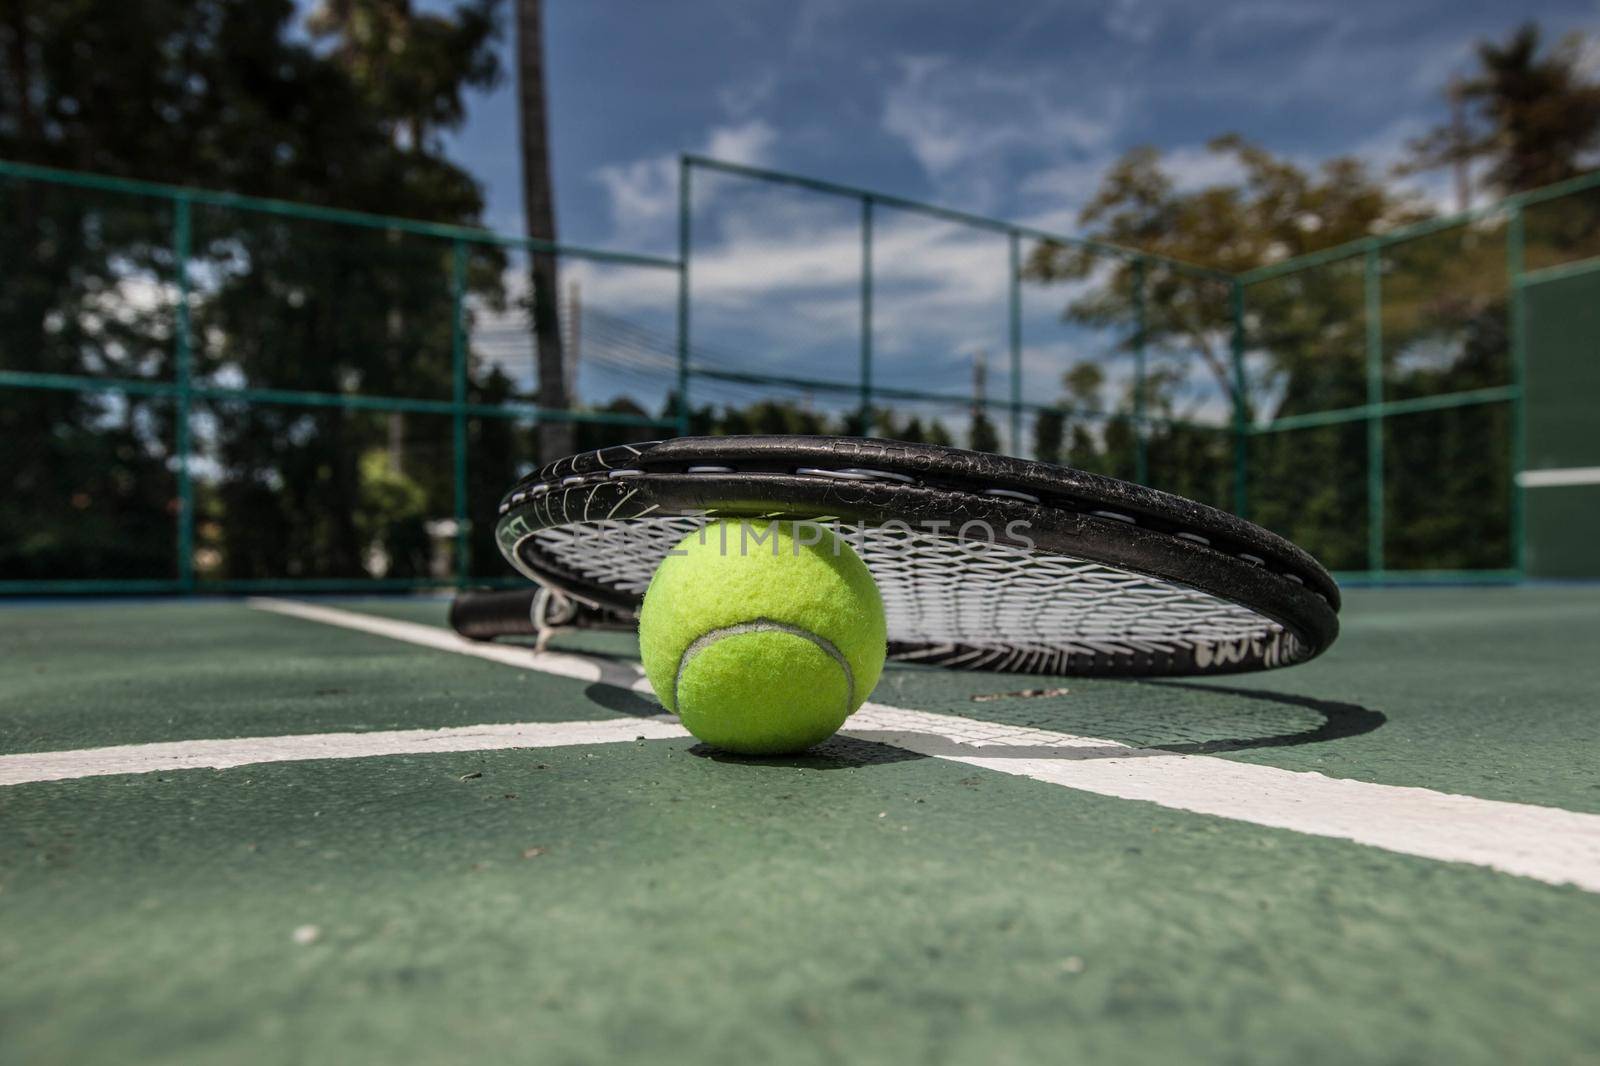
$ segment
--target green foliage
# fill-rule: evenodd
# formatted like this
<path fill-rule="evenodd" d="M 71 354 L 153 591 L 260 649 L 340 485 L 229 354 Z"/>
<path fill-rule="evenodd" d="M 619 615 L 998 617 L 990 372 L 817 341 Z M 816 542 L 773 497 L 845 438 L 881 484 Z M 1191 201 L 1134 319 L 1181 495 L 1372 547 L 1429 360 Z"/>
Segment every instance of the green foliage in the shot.
<path fill-rule="evenodd" d="M 1134 149 L 1113 166 L 1079 217 L 1086 236 L 1233 274 L 1367 236 L 1379 229 L 1424 218 L 1424 209 L 1385 190 L 1358 160 L 1339 157 L 1311 172 L 1232 135 L 1213 140 L 1210 150 L 1230 161 L 1242 175 L 1237 183 L 1183 191 L 1163 167 L 1159 151 L 1149 148 Z M 1117 351 L 1131 353 L 1140 336 L 1152 365 L 1202 363 L 1219 394 L 1232 393 L 1229 353 L 1232 325 L 1229 282 L 1184 272 L 1152 259 L 1141 269 L 1129 260 L 1108 260 L 1090 250 L 1042 241 L 1025 264 L 1026 277 L 1041 283 L 1091 283 L 1065 307 L 1064 317 L 1073 323 L 1118 334 Z M 1137 286 L 1141 286 L 1145 311 L 1142 336 L 1133 318 Z M 1151 406 L 1177 403 L 1170 391 L 1146 397 Z"/>
<path fill-rule="evenodd" d="M 725 408 L 721 424 L 715 432 L 725 434 L 788 434 L 815 435 L 830 432 L 826 416 L 799 408 L 791 403 L 763 400 L 741 409 Z"/>
<path fill-rule="evenodd" d="M 1065 438 L 1065 414 L 1059 407 L 1038 412 L 1035 416 L 1033 450 L 1035 459 L 1057 465 L 1063 462 L 1063 449 Z"/>
<path fill-rule="evenodd" d="M 1231 136 L 1212 143 L 1239 168 L 1237 183 L 1181 191 L 1153 149 L 1135 150 L 1114 167 L 1081 215 L 1088 236 L 1236 273 L 1341 244 L 1426 216 L 1422 207 L 1383 188 L 1357 160 L 1336 159 L 1311 172 Z M 1157 263 L 1108 262 L 1087 251 L 1043 244 L 1026 266 L 1035 281 L 1077 283 L 1081 289 L 1063 310 L 1067 321 L 1112 334 L 1117 352 L 1131 355 L 1141 344 L 1146 363 L 1141 402 L 1150 422 L 1142 443 L 1151 484 L 1220 506 L 1231 506 L 1234 441 L 1228 425 L 1233 398 L 1231 286 Z M 1375 264 L 1381 315 L 1372 326 L 1382 347 L 1382 397 L 1391 400 L 1461 392 L 1509 383 L 1505 233 L 1490 226 L 1456 227 L 1387 248 Z M 1367 262 L 1358 255 L 1251 285 L 1245 291 L 1244 338 L 1247 372 L 1243 416 L 1252 423 L 1363 406 L 1370 396 Z M 1507 427 L 1503 419 L 1433 419 L 1439 433 L 1410 432 L 1423 423 L 1403 418 L 1385 422 L 1385 472 L 1394 501 L 1386 508 L 1385 566 L 1503 566 L 1509 563 Z M 1367 425 L 1353 424 L 1253 435 L 1247 448 L 1251 517 L 1283 533 L 1340 570 L 1367 567 Z M 1133 476 L 1140 447 L 1131 419 L 1138 383 L 1126 376 L 1113 388 L 1101 364 L 1083 363 L 1064 374 L 1061 408 L 1035 427 L 1041 455 L 1059 454 L 1070 464 L 1123 477 Z M 1192 367 L 1203 366 L 1210 388 L 1195 390 Z M 1470 533 L 1455 516 L 1479 515 Z M 1223 398 L 1207 410 L 1205 395 Z"/>
<path fill-rule="evenodd" d="M 0 65 L 0 157 L 452 223 L 475 223 L 483 203 L 476 182 L 441 153 L 438 132 L 460 122 L 462 92 L 495 78 L 493 2 L 478 0 L 447 16 L 415 13 L 405 1 L 334 3 L 319 14 L 314 44 L 291 28 L 296 6 L 286 0 L 158 0 L 132 5 L 66 0 L 0 10 L 0 54 L 21 59 Z M 445 242 L 238 211 L 195 208 L 189 273 L 195 379 L 260 387 L 447 398 L 450 394 L 452 251 Z M 0 185 L 0 246 L 7 283 L 0 291 L 0 362 L 11 369 L 171 380 L 175 372 L 175 219 L 167 204 L 21 182 Z M 377 516 L 365 514 L 361 456 L 390 443 L 390 419 L 354 410 L 198 405 L 194 420 L 203 557 L 215 577 L 361 576 Z M 6 562 L 7 577 L 173 576 L 174 432 L 170 403 L 128 395 L 109 401 L 79 394 L 34 392 L 0 398 L 0 435 L 25 442 L 10 511 L 36 530 Z M 448 432 L 437 416 L 407 416 L 397 436 L 402 466 L 426 497 L 429 516 L 452 512 Z M 493 306 L 504 260 L 493 250 L 474 253 L 468 283 Z M 131 534 L 105 534 L 68 501 L 83 494 Z M 391 553 L 391 570 L 421 566 L 409 549 Z"/>
<path fill-rule="evenodd" d="M 796 435 L 858 435 L 860 425 L 859 414 L 851 412 L 832 417 L 786 400 L 765 399 L 743 406 L 725 405 L 719 408 L 713 405 L 691 408 L 689 435 L 777 434 Z M 886 439 L 951 446 L 956 442 L 941 419 L 901 413 L 891 408 L 876 408 L 873 413 L 873 434 Z M 671 418 L 677 409 L 676 393 L 670 395 L 658 417 Z M 625 439 L 638 439 L 636 434 Z"/>
<path fill-rule="evenodd" d="M 323 0 L 306 21 L 313 38 L 330 46 L 330 54 L 351 76 L 368 107 L 407 136 L 411 147 L 438 152 L 440 146 L 429 141 L 440 129 L 457 127 L 466 117 L 464 90 L 492 88 L 501 78 L 499 56 L 492 46 L 501 31 L 496 15 L 500 0 L 476 0 L 458 5 L 449 16 L 413 11 L 408 0 Z"/>
<path fill-rule="evenodd" d="M 654 431 L 636 426 L 591 422 L 581 422 L 576 425 L 576 449 L 581 450 L 590 450 L 638 441 Z M 629 397 L 619 397 L 597 409 L 597 413 L 642 418 L 650 417 L 648 412 Z"/>
<path fill-rule="evenodd" d="M 889 439 L 915 443 L 923 443 L 949 447 L 955 444 L 954 438 L 941 419 L 934 417 L 925 418 L 915 413 L 903 414 L 891 408 L 880 408 L 874 413 L 874 434 Z"/>
<path fill-rule="evenodd" d="M 0 439 L 7 443 L 8 504 L 0 510 L 0 570 L 9 578 L 84 576 L 163 578 L 171 575 L 176 482 L 167 467 L 174 439 L 172 404 L 88 393 L 0 391 Z M 121 301 L 112 262 L 129 285 L 147 284 L 169 266 L 170 213 L 117 199 L 0 181 L 0 366 L 21 371 L 156 376 L 170 373 L 171 308 Z"/>
<path fill-rule="evenodd" d="M 1477 48 L 1479 68 L 1471 77 L 1453 84 L 1449 91 L 1457 95 L 1466 112 L 1462 125 L 1444 124 L 1413 142 L 1404 173 L 1474 163 L 1488 164 L 1482 182 L 1489 191 L 1502 196 L 1551 184 L 1580 174 L 1600 144 L 1600 83 L 1584 71 L 1585 38 L 1577 34 L 1567 36 L 1550 49 L 1541 51 L 1541 34 L 1536 24 L 1526 23 L 1501 44 L 1483 41 Z"/>
<path fill-rule="evenodd" d="M 1000 451 L 1000 441 L 995 425 L 985 409 L 980 409 L 973 412 L 969 434 L 969 447 L 975 451 L 995 453 Z"/>
<path fill-rule="evenodd" d="M 419 577 L 428 574 L 429 542 L 426 526 L 428 511 L 428 492 L 394 465 L 394 456 L 385 450 L 374 449 L 361 456 L 359 468 L 360 481 L 358 490 L 359 510 L 356 515 L 357 532 L 365 549 L 364 562 L 368 571 L 384 577 Z"/>

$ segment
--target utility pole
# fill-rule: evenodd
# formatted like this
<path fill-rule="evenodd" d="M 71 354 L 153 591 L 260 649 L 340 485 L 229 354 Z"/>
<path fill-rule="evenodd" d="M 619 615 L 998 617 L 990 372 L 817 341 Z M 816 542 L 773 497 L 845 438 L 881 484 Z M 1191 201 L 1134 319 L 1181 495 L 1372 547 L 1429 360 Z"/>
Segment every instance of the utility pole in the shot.
<path fill-rule="evenodd" d="M 580 282 L 575 278 L 569 280 L 567 301 L 564 319 L 566 330 L 564 345 L 567 369 L 566 380 L 567 393 L 569 397 L 576 395 L 579 366 L 581 360 L 582 326 L 582 303 Z"/>
<path fill-rule="evenodd" d="M 971 429 L 969 443 L 972 450 L 986 452 L 999 452 L 1000 446 L 993 424 L 988 415 L 986 400 L 988 352 L 979 349 L 974 358 L 973 404 L 971 414 Z"/>
<path fill-rule="evenodd" d="M 1470 210 L 1471 195 L 1468 150 L 1469 133 L 1465 116 L 1465 95 L 1464 84 L 1459 76 L 1452 76 L 1447 92 L 1451 106 L 1451 132 L 1452 142 L 1451 153 L 1458 213 Z"/>
<path fill-rule="evenodd" d="M 542 0 L 516 0 L 519 119 L 526 232 L 530 239 L 553 243 L 556 239 L 552 190 L 542 42 Z M 543 409 L 565 411 L 569 405 L 559 317 L 558 269 L 555 255 L 534 253 L 529 256 L 530 284 L 529 304 L 538 360 L 538 403 Z M 540 420 L 538 461 L 549 462 L 572 453 L 572 424 L 564 420 Z"/>

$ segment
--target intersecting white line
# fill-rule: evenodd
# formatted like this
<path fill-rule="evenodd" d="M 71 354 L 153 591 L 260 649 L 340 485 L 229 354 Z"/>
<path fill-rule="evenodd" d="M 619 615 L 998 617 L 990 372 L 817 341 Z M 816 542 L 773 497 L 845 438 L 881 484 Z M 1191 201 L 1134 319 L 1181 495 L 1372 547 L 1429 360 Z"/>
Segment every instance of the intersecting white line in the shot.
<path fill-rule="evenodd" d="M 70 751 L 23 753 L 0 757 L 0 786 L 121 774 L 139 774 L 190 769 L 222 769 L 263 763 L 525 748 L 538 748 L 676 738 L 689 735 L 674 719 L 663 716 L 655 718 L 630 718 L 542 723 L 488 724 L 449 728 L 195 740 L 127 745 Z"/>
<path fill-rule="evenodd" d="M 1526 488 L 1588 486 L 1600 484 L 1600 467 L 1586 467 L 1582 468 L 1569 468 L 1528 470 L 1517 473 L 1516 480 L 1518 485 Z"/>
<path fill-rule="evenodd" d="M 537 652 L 525 646 L 472 641 L 441 627 L 386 618 L 298 601 L 259 597 L 247 599 L 247 603 L 257 609 L 354 630 L 439 650 L 477 657 L 523 669 L 590 682 L 596 682 L 649 694 L 651 690 L 640 663 L 618 662 L 593 657 L 551 652 Z"/>
<path fill-rule="evenodd" d="M 1129 747 L 1120 742 L 868 703 L 847 721 L 841 733 L 921 754 L 1082 791 L 1317 836 L 1342 839 L 1402 854 L 1475 866 L 1600 893 L 1600 815 L 1354 780 L 1216 758 Z M 663 716 L 590 721 L 485 725 L 444 729 L 186 741 L 0 756 L 0 786 L 94 776 L 298 760 L 607 743 L 688 736 L 673 718 Z M 443 629 L 299 602 L 253 599 L 259 609 L 569 678 L 649 692 L 638 664 L 467 641 Z"/>
<path fill-rule="evenodd" d="M 1115 742 L 868 704 L 844 725 L 846 734 L 914 752 L 1110 797 L 1151 802 L 1161 806 L 1313 835 L 1343 839 L 1395 852 L 1444 861 L 1468 863 L 1555 884 L 1568 884 L 1600 893 L 1600 815 L 1341 778 L 1217 758 L 1129 747 Z"/>

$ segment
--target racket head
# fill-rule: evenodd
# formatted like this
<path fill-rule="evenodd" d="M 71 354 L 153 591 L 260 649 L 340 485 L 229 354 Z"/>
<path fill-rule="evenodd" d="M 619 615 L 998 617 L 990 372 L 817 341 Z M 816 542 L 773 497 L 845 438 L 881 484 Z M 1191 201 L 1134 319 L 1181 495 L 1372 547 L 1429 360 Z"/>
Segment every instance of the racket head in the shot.
<path fill-rule="evenodd" d="M 660 559 L 683 537 L 718 518 L 764 518 L 827 524 L 855 548 L 872 571 L 885 601 L 892 658 L 979 669 L 1086 676 L 1173 676 L 1240 672 L 1299 663 L 1318 655 L 1337 637 L 1338 588 L 1320 564 L 1288 541 L 1235 516 L 1171 494 L 1070 468 L 953 448 L 861 438 L 778 436 L 681 438 L 607 448 L 561 459 L 521 479 L 500 503 L 496 540 L 508 560 L 528 577 L 593 606 L 634 612 Z"/>

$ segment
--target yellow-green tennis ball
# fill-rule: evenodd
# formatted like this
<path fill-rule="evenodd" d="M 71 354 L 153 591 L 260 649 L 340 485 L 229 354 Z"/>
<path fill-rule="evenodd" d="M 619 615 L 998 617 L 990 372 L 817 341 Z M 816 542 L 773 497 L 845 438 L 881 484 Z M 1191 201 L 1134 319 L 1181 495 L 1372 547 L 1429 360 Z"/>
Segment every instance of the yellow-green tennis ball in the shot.
<path fill-rule="evenodd" d="M 640 612 L 640 646 L 646 673 L 659 699 L 697 737 L 711 746 L 741 754 L 795 753 L 828 738 L 868 696 L 881 675 L 887 649 L 884 607 L 869 570 L 847 543 L 823 527 L 808 522 L 716 522 L 683 539 L 656 570 Z"/>

